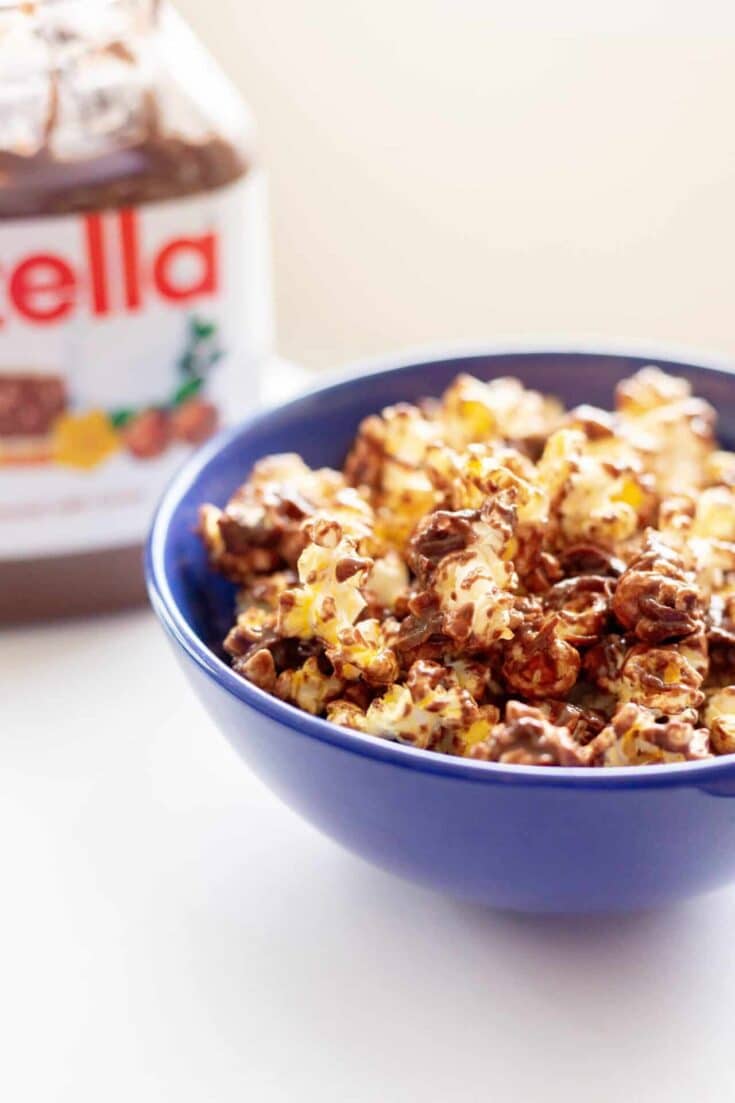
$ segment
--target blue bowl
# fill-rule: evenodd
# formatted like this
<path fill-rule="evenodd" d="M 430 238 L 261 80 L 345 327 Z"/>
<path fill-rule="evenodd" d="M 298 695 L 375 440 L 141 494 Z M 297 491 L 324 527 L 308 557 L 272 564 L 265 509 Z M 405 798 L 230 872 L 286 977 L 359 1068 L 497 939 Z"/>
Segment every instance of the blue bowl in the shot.
<path fill-rule="evenodd" d="M 155 517 L 147 551 L 148 586 L 153 606 L 171 639 L 185 675 L 226 737 L 261 779 L 292 808 L 343 845 L 376 865 L 444 892 L 500 908 L 532 912 L 610 912 L 660 906 L 717 888 L 735 877 L 735 756 L 688 764 L 621 769 L 539 768 L 496 764 L 446 757 L 339 728 L 268 696 L 231 671 L 219 646 L 232 620 L 233 587 L 210 571 L 194 529 L 199 505 L 207 500 L 222 505 L 258 458 L 272 452 L 299 451 L 311 465 L 340 465 L 361 418 L 390 403 L 438 394 L 460 370 L 485 378 L 511 374 L 574 405 L 584 401 L 609 407 L 616 381 L 652 361 L 691 380 L 696 392 L 718 408 L 721 439 L 735 443 L 735 380 L 724 369 L 676 360 L 603 351 L 526 351 L 482 351 L 390 366 L 332 385 L 258 416 L 214 439 L 183 468 L 166 492 Z"/>

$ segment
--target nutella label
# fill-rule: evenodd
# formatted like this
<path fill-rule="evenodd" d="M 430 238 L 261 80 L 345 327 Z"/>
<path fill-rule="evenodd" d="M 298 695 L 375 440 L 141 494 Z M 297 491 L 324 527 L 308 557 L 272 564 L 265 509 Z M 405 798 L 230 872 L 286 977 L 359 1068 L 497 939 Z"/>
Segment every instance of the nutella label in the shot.
<path fill-rule="evenodd" d="M 140 543 L 163 486 L 188 453 L 227 420 L 240 417 L 258 398 L 258 368 L 270 350 L 270 295 L 262 180 L 253 172 L 236 183 L 191 197 L 102 212 L 0 222 L 0 559 L 56 555 Z"/>

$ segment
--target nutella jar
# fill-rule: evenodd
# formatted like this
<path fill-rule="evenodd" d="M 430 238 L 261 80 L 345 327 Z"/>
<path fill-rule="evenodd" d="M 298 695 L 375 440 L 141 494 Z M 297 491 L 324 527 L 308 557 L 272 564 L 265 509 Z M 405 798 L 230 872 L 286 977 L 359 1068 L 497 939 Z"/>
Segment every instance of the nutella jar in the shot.
<path fill-rule="evenodd" d="M 7 622 L 119 608 L 143 600 L 141 548 L 155 501 L 179 463 L 224 421 L 241 416 L 257 399 L 259 369 L 270 351 L 271 327 L 263 180 L 254 160 L 252 125 L 243 103 L 175 12 L 153 0 L 44 0 L 0 6 L 0 620 Z"/>

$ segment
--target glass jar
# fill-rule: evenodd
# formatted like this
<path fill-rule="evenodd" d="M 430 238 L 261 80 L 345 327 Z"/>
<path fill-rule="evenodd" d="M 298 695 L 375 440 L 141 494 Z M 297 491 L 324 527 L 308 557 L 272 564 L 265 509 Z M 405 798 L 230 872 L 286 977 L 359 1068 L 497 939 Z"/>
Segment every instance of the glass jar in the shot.
<path fill-rule="evenodd" d="M 223 422 L 242 415 L 257 399 L 259 371 L 271 348 L 271 306 L 262 172 L 256 164 L 253 124 L 245 105 L 177 14 L 155 0 L 45 0 L 0 7 L 0 619 L 7 622 L 118 608 L 143 599 L 141 547 L 155 500 L 178 464 Z"/>

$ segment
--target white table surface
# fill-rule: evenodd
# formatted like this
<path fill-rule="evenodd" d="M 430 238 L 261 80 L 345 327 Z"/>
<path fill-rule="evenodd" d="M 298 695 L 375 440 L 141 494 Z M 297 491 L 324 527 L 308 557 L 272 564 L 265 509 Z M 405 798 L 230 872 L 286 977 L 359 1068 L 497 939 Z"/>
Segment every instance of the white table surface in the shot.
<path fill-rule="evenodd" d="M 189 690 L 151 613 L 142 612 L 97 621 L 6 633 L 0 641 L 2 681 L 0 1000 L 3 1015 L 0 1096 L 10 1103 L 159 1103 L 337 1101 L 446 1103 L 451 1100 L 698 1101 L 732 1100 L 735 891 L 723 892 L 665 913 L 619 919 L 573 920 L 510 917 L 451 901 L 373 869 L 324 838 L 271 797 L 218 734 Z"/>
<path fill-rule="evenodd" d="M 614 919 L 514 918 L 443 898 L 370 867 L 333 844 L 282 806 L 241 764 L 194 699 L 151 612 L 123 616 L 4 632 L 0 645 L 0 1099 L 12 1103 L 446 1103 L 456 1100 L 707 1103 L 732 1100 L 735 888 L 666 912 Z"/>

